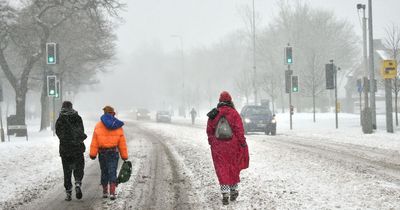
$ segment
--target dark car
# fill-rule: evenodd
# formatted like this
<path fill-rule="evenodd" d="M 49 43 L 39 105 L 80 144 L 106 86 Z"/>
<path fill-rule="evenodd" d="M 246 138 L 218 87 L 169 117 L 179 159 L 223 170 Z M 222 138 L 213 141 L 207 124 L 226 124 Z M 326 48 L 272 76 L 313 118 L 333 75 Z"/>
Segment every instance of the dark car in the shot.
<path fill-rule="evenodd" d="M 253 105 L 247 105 L 243 107 L 241 111 L 241 115 L 243 122 L 245 133 L 246 134 L 249 132 L 265 132 L 265 134 L 270 135 L 268 134 L 275 135 L 276 135 L 276 124 L 275 115 L 273 115 L 267 106 Z"/>
<path fill-rule="evenodd" d="M 137 120 L 150 120 L 150 113 L 147 109 L 141 108 L 137 110 L 136 115 Z"/>
<path fill-rule="evenodd" d="M 166 122 L 170 123 L 171 121 L 171 115 L 169 111 L 157 111 L 156 116 L 156 121 L 159 122 Z"/>

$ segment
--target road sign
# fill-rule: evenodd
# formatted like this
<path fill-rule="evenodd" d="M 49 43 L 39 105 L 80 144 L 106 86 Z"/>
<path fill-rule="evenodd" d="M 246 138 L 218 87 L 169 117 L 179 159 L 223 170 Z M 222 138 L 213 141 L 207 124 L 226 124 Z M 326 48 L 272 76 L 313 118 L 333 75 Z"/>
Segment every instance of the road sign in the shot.
<path fill-rule="evenodd" d="M 396 78 L 397 74 L 397 61 L 395 60 L 385 60 L 382 62 L 381 75 L 384 79 L 391 79 Z"/>

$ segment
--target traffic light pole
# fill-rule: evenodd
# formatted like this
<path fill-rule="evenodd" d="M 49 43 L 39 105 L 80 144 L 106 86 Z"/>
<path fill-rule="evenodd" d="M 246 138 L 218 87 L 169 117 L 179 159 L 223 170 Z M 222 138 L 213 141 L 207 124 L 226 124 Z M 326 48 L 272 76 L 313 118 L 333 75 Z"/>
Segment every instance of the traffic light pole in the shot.
<path fill-rule="evenodd" d="M 52 126 L 53 136 L 55 136 L 55 125 L 56 119 L 55 114 L 56 116 L 55 98 L 57 97 L 53 96 L 52 99 L 53 110 L 52 111 L 52 123 L 53 121 Z"/>
<path fill-rule="evenodd" d="M 288 63 L 288 70 L 290 78 L 289 80 L 290 84 L 289 93 L 289 107 L 290 123 L 290 130 L 292 130 L 292 114 L 291 110 L 292 104 L 292 79 L 291 80 L 292 74 L 290 70 L 290 66 Z"/>
<path fill-rule="evenodd" d="M 337 93 L 337 70 L 334 65 L 334 73 L 335 89 L 335 121 L 336 129 L 338 129 L 338 108 Z"/>
<path fill-rule="evenodd" d="M 2 113 L 2 103 L 0 100 L 0 132 L 1 142 L 5 142 L 4 130 L 3 128 Z"/>
<path fill-rule="evenodd" d="M 339 68 L 337 68 L 334 64 L 333 60 L 330 60 L 330 64 L 332 65 L 334 81 L 335 100 L 335 125 L 337 130 L 338 128 L 338 108 L 337 91 L 337 71 L 341 69 Z"/>

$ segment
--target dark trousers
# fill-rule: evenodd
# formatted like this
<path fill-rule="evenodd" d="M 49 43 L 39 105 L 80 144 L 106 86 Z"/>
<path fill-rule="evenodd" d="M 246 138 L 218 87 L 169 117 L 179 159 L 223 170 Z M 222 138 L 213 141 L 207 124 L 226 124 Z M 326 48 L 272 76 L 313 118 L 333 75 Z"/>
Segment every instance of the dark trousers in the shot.
<path fill-rule="evenodd" d="M 119 152 L 115 150 L 107 150 L 103 151 L 99 151 L 99 160 L 101 171 L 101 184 L 104 186 L 110 183 L 116 183 L 117 175 L 117 171 L 119 155 Z"/>
<path fill-rule="evenodd" d="M 61 157 L 62 161 L 63 168 L 64 174 L 64 186 L 66 190 L 66 191 L 70 191 L 72 188 L 71 177 L 73 172 L 75 183 L 81 183 L 84 175 L 84 168 L 85 164 L 84 157 L 83 153 L 78 155 Z"/>

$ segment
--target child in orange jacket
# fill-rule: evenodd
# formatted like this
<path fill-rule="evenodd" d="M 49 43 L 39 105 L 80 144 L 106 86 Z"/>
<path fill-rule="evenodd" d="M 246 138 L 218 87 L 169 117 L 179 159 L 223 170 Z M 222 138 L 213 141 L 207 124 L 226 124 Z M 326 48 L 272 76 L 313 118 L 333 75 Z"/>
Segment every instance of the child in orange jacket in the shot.
<path fill-rule="evenodd" d="M 108 198 L 108 185 L 109 189 L 110 199 L 114 200 L 116 197 L 115 192 L 117 176 L 117 170 L 119 154 L 123 160 L 128 160 L 128 154 L 126 141 L 122 127 L 124 123 L 116 118 L 114 108 L 110 106 L 107 106 L 103 108 L 104 113 L 101 117 L 101 121 L 96 124 L 94 131 L 90 148 L 90 158 L 94 160 L 98 153 L 101 172 L 101 183 L 103 187 L 103 198 Z"/>

